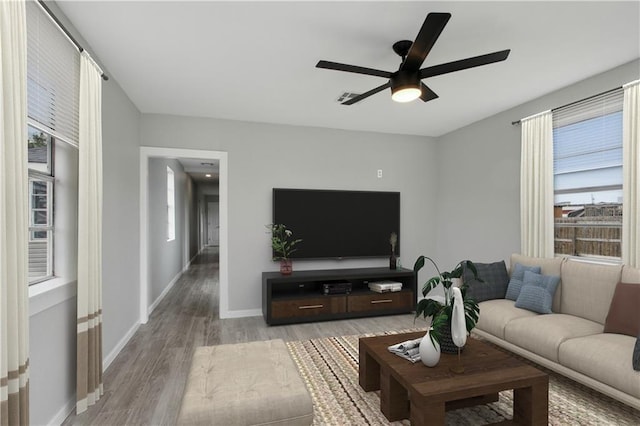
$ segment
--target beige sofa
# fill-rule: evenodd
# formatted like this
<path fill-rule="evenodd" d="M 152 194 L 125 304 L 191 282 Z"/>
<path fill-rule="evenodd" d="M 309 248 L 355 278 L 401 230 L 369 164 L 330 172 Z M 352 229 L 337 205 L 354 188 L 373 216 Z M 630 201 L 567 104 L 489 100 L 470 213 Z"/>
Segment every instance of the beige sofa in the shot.
<path fill-rule="evenodd" d="M 529 266 L 541 266 L 542 274 L 560 276 L 561 280 L 556 291 L 551 314 L 540 314 L 515 307 L 515 302 L 507 299 L 486 300 L 480 303 L 480 316 L 474 333 L 498 345 L 635 408 L 640 410 L 640 373 L 632 368 L 632 355 L 636 337 L 621 334 L 603 333 L 605 322 L 617 283 L 621 282 L 640 284 L 640 269 L 619 265 L 606 265 L 559 258 L 549 259 L 533 258 L 515 254 L 511 256 L 511 271 L 516 263 Z"/>

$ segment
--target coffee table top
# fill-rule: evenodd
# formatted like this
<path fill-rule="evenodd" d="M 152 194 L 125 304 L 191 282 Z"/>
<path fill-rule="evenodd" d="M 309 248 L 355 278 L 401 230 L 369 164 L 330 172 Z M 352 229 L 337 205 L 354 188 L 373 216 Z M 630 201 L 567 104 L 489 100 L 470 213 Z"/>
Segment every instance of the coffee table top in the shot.
<path fill-rule="evenodd" d="M 388 346 L 424 336 L 426 331 L 362 338 L 359 342 L 361 352 L 364 351 L 374 358 L 381 368 L 388 368 L 393 376 L 404 388 L 432 401 L 447 401 L 472 397 L 508 389 L 514 389 L 526 386 L 531 380 L 546 379 L 547 374 L 503 351 L 497 349 L 477 339 L 469 338 L 460 356 L 460 360 L 465 369 L 464 373 L 458 374 L 452 372 L 449 368 L 458 365 L 458 354 L 442 354 L 436 367 L 427 367 L 419 362 L 415 364 L 388 351 Z"/>

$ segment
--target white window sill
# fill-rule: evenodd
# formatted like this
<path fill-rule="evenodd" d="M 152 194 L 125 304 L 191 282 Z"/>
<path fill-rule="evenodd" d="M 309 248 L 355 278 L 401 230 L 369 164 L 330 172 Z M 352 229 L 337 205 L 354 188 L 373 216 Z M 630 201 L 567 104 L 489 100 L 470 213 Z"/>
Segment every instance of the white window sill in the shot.
<path fill-rule="evenodd" d="M 56 277 L 40 283 L 35 284 L 29 287 L 29 308 L 30 316 L 35 315 L 76 296 L 76 280 L 71 280 L 67 278 Z"/>

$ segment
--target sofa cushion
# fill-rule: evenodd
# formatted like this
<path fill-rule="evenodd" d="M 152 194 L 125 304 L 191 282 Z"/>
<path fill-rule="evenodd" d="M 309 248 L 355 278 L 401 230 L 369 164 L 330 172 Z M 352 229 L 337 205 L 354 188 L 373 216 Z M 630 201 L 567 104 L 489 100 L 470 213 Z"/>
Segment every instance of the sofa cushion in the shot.
<path fill-rule="evenodd" d="M 606 265 L 573 260 L 567 260 L 563 265 L 561 273 L 562 286 L 561 313 L 578 316 L 604 325 L 616 285 L 620 281 L 622 265 Z"/>
<path fill-rule="evenodd" d="M 640 399 L 640 372 L 633 371 L 630 356 L 621 354 L 631 354 L 636 340 L 634 337 L 617 334 L 609 334 L 605 333 L 571 339 L 567 340 L 560 345 L 559 352 L 559 361 L 561 365 L 565 366 Z M 612 356 L 612 354 L 620 354 L 620 356 Z"/>
<path fill-rule="evenodd" d="M 632 361 L 633 369 L 637 371 L 640 371 L 640 335 L 639 335 L 636 340 L 633 352 Z"/>
<path fill-rule="evenodd" d="M 562 314 L 547 314 L 530 317 L 516 318 L 507 323 L 504 330 L 504 339 L 509 342 L 558 363 L 558 349 L 561 343 L 569 339 L 602 333 L 603 329 L 602 324 L 574 316 Z"/>
<path fill-rule="evenodd" d="M 479 319 L 476 325 L 478 329 L 482 330 L 502 339 L 504 339 L 504 330 L 507 323 L 516 318 L 537 316 L 536 313 L 523 309 L 517 308 L 513 301 L 505 299 L 495 299 L 486 301 L 479 303 L 480 311 Z"/>
<path fill-rule="evenodd" d="M 509 281 L 509 277 L 504 260 L 492 263 L 474 263 L 479 277 L 484 282 L 480 282 L 474 279 L 472 271 L 465 267 L 464 280 L 468 285 L 467 296 L 478 302 L 495 299 L 504 299 Z"/>
<path fill-rule="evenodd" d="M 561 276 L 561 268 L 565 260 L 566 259 L 560 257 L 554 258 L 547 258 L 531 257 L 518 254 L 512 254 L 510 259 L 511 271 L 513 273 L 514 265 L 517 263 L 528 266 L 541 266 L 541 273 L 545 275 L 557 276 Z M 562 280 L 561 280 L 556 290 L 552 307 L 552 311 L 558 313 L 560 312 L 561 297 L 562 289 Z"/>
<path fill-rule="evenodd" d="M 526 271 L 537 273 L 541 273 L 541 268 L 538 266 L 526 266 L 519 263 L 515 263 L 507 289 L 505 297 L 507 299 L 513 300 L 517 300 L 524 282 L 524 275 Z"/>
<path fill-rule="evenodd" d="M 537 313 L 548 314 L 552 313 L 552 305 L 553 299 L 560 277 L 537 274 L 529 271 L 525 271 L 523 285 L 515 304 L 516 307 L 526 309 Z"/>
<path fill-rule="evenodd" d="M 616 286 L 606 319 L 604 329 L 604 333 L 612 333 L 625 334 L 631 336 L 637 336 L 640 332 L 640 285 L 620 282 Z"/>

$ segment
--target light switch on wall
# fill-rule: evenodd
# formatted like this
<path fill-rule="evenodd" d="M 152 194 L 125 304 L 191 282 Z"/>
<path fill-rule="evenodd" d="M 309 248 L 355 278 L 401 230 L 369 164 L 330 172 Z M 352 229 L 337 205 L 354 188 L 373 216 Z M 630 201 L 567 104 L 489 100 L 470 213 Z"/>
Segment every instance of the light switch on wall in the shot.
<path fill-rule="evenodd" d="M 377 172 L 377 176 L 378 178 L 382 178 L 383 173 L 382 169 L 378 169 Z"/>

